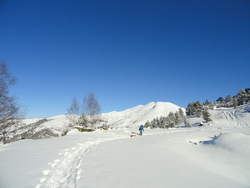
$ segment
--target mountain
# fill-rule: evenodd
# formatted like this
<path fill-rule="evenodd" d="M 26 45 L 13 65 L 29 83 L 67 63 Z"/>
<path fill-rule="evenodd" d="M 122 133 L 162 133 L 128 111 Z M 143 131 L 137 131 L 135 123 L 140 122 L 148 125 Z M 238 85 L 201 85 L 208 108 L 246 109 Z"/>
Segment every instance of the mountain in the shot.
<path fill-rule="evenodd" d="M 103 119 L 106 121 L 110 128 L 120 128 L 137 127 L 142 124 L 145 124 L 146 120 L 151 120 L 156 117 L 164 116 L 168 115 L 170 111 L 174 112 L 178 111 L 180 107 L 174 104 L 167 102 L 151 102 L 145 105 L 139 105 L 130 109 L 119 112 L 114 111 L 109 113 L 105 113 L 101 114 Z M 65 135 L 65 134 L 72 129 L 67 125 L 69 125 L 69 121 L 66 114 L 47 118 L 37 118 L 23 119 L 19 125 L 12 131 L 12 135 L 16 135 L 10 140 L 13 141 L 24 139 L 34 139 L 47 138 L 61 136 Z"/>
<path fill-rule="evenodd" d="M 180 107 L 172 103 L 166 102 L 151 102 L 145 105 L 140 105 L 124 111 L 118 112 L 114 112 L 106 113 L 102 114 L 102 117 L 109 123 L 107 123 L 111 128 L 136 127 L 137 127 L 142 124 L 145 124 L 147 120 L 152 120 L 157 117 L 163 116 L 167 116 L 171 111 L 174 112 L 178 111 Z"/>

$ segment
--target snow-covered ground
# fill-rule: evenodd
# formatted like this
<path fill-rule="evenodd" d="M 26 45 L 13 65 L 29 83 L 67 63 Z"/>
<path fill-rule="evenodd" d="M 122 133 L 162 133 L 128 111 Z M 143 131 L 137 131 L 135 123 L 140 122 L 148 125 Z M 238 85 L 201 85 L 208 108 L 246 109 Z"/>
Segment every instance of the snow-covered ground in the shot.
<path fill-rule="evenodd" d="M 194 188 L 207 187 L 215 188 L 228 187 L 226 188 L 250 187 L 250 105 L 244 105 L 234 109 L 217 109 L 209 111 L 212 115 L 213 123 L 206 123 L 201 127 L 197 126 L 202 119 L 196 118 L 189 118 L 193 128 L 185 128 L 181 125 L 172 129 L 145 129 L 144 136 L 129 137 L 132 132 L 138 132 L 138 127 L 136 123 L 131 128 L 125 128 L 111 129 L 107 131 L 98 130 L 90 133 L 82 133 L 75 130 L 70 131 L 66 136 L 47 139 L 35 140 L 23 140 L 0 146 L 0 187 L 7 188 L 54 188 L 58 187 L 62 188 L 75 187 L 84 188 L 137 187 L 150 188 L 154 187 L 161 188 L 169 187 L 180 188 L 187 187 Z"/>

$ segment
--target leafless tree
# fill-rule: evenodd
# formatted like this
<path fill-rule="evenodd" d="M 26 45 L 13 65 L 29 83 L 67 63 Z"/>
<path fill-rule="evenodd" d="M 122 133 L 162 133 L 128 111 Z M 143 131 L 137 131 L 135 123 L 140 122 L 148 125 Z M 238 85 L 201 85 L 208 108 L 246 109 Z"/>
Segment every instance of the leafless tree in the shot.
<path fill-rule="evenodd" d="M 76 97 L 75 96 L 72 100 L 71 106 L 67 109 L 68 113 L 67 113 L 70 124 L 70 126 L 74 127 L 76 126 L 80 128 L 85 130 L 90 126 L 91 130 L 92 129 L 96 128 L 94 127 L 98 122 L 102 121 L 100 113 L 101 113 L 101 109 L 97 99 L 96 99 L 94 94 L 92 93 L 88 94 L 85 94 L 81 107 L 77 101 Z"/>
<path fill-rule="evenodd" d="M 4 144 L 6 144 L 8 140 L 8 134 L 10 130 L 14 125 L 18 123 L 18 119 L 20 116 L 20 108 L 17 106 L 15 97 L 9 95 L 9 90 L 10 86 L 14 86 L 16 82 L 16 78 L 12 76 L 10 72 L 8 71 L 7 66 L 5 62 L 4 62 L 0 64 L 0 141 Z"/>
<path fill-rule="evenodd" d="M 80 113 L 80 107 L 78 102 L 77 101 L 76 97 L 75 96 L 72 100 L 71 104 L 67 111 L 68 112 L 67 117 L 68 117 L 70 126 L 75 127 L 73 126 L 77 126 L 78 121 Z"/>
<path fill-rule="evenodd" d="M 89 93 L 91 94 L 86 94 L 83 101 L 83 110 L 84 114 L 88 115 L 90 120 L 89 121 L 90 125 L 92 129 L 94 128 L 95 124 L 101 121 L 101 117 L 100 112 L 101 114 L 101 108 L 98 101 L 93 93 Z"/>

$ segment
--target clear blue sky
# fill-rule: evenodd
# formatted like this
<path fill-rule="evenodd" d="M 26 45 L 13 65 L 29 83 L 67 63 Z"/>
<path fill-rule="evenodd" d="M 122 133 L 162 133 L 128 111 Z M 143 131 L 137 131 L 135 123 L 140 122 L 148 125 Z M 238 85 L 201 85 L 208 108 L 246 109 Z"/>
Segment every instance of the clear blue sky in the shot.
<path fill-rule="evenodd" d="M 27 107 L 27 117 L 49 117 L 66 113 L 73 97 L 77 97 L 80 102 L 86 93 L 94 93 L 102 108 L 102 112 L 121 111 L 142 104 L 161 101 L 173 103 L 186 108 L 188 103 L 199 100 L 203 103 L 206 99 L 213 101 L 227 95 L 235 95 L 239 89 L 250 88 L 250 0 L 211 0 L 207 1 L 195 0 L 180 0 L 176 1 L 164 0 L 77 0 L 73 1 L 57 0 L 0 0 L 0 60 L 5 59 L 9 66 L 9 70 L 18 80 L 16 86 L 11 89 L 11 93 L 17 95 L 19 103 Z"/>

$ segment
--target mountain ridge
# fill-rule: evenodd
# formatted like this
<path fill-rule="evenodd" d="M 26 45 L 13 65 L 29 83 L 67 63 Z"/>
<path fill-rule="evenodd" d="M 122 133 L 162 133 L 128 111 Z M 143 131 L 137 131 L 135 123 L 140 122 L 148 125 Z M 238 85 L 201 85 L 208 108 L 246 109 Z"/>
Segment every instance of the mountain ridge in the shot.
<path fill-rule="evenodd" d="M 123 111 L 117 112 L 114 111 L 109 113 L 103 113 L 102 116 L 107 122 L 108 125 L 112 128 L 125 127 L 129 128 L 130 127 L 138 126 L 141 124 L 145 124 L 149 119 L 149 121 L 157 117 L 163 116 L 167 116 L 171 111 L 174 112 L 178 111 L 181 107 L 169 102 L 151 102 L 145 105 L 139 105 L 129 109 Z"/>
<path fill-rule="evenodd" d="M 149 119 L 149 121 L 157 117 L 163 116 L 167 116 L 170 111 L 175 112 L 181 107 L 169 102 L 151 102 L 145 105 L 139 105 L 119 112 L 115 111 L 110 112 L 101 114 L 102 118 L 110 128 L 130 128 L 137 127 L 142 124 L 145 124 Z M 69 125 L 69 120 L 67 115 L 59 115 L 46 118 L 33 118 L 23 119 L 21 123 L 17 126 L 15 130 L 13 130 L 13 137 L 11 141 L 14 141 L 22 139 L 33 139 L 48 138 L 58 136 L 62 136 L 72 129 Z M 104 123 L 100 123 L 97 127 L 102 125 Z"/>

